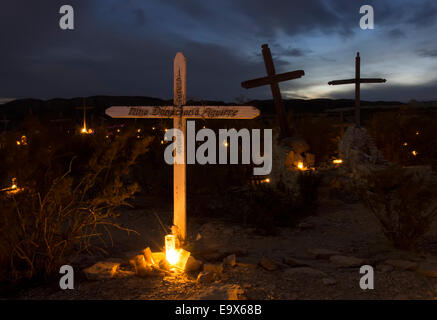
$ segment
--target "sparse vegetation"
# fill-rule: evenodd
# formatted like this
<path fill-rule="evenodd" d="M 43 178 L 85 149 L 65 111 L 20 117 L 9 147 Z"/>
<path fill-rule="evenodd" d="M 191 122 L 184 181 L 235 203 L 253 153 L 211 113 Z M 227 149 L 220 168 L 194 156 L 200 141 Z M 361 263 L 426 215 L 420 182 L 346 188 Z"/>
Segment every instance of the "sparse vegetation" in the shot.
<path fill-rule="evenodd" d="M 102 129 L 96 130 L 96 135 L 74 136 L 54 133 L 40 125 L 37 121 L 30 121 L 20 130 L 27 133 L 29 144 L 25 146 L 14 145 L 14 141 L 10 141 L 9 147 L 2 150 L 2 181 L 9 180 L 12 176 L 16 177 L 22 192 L 14 194 L 0 193 L 0 267 L 2 279 L 16 280 L 46 277 L 58 271 L 61 264 L 70 262 L 83 251 L 93 252 L 104 249 L 110 236 L 110 227 L 123 228 L 114 223 L 114 219 L 117 215 L 116 208 L 128 204 L 127 200 L 133 196 L 140 188 L 129 177 L 129 170 L 139 156 L 147 151 L 151 138 L 135 139 L 134 130 L 128 130 L 111 140 L 106 138 Z"/>
<path fill-rule="evenodd" d="M 384 235 L 392 242 L 395 247 L 403 249 L 413 249 L 417 243 L 426 233 L 431 227 L 432 223 L 437 215 L 437 201 L 435 197 L 437 190 L 437 177 L 427 169 L 409 169 L 394 166 L 374 171 L 367 177 L 367 183 L 358 187 L 360 196 L 380 222 Z"/>

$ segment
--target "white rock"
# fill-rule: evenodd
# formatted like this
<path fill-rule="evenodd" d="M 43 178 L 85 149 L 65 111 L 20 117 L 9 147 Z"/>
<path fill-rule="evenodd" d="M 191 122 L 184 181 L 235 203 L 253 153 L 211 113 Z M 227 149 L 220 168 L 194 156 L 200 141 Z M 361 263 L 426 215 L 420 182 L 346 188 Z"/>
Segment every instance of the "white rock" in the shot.
<path fill-rule="evenodd" d="M 120 264 L 120 263 L 109 261 L 102 261 L 95 264 L 94 265 L 83 270 L 87 279 L 90 280 L 101 280 L 113 278 L 115 274 Z"/>

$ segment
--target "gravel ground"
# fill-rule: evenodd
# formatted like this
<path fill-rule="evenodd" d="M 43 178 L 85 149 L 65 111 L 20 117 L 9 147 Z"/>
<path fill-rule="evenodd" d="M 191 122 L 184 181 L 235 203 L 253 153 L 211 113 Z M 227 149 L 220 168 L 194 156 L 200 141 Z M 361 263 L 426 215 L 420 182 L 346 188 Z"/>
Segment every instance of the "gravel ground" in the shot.
<path fill-rule="evenodd" d="M 437 297 L 437 278 L 429 278 L 417 272 L 390 267 L 385 261 L 389 259 L 400 259 L 420 265 L 433 262 L 437 273 L 437 229 L 435 225 L 424 242 L 421 252 L 411 253 L 394 250 L 384 238 L 377 222 L 368 210 L 358 203 L 347 204 L 337 200 L 328 200 L 320 203 L 318 214 L 307 218 L 297 229 L 284 228 L 274 237 L 260 236 L 251 228 L 227 224 L 216 220 L 203 225 L 194 219 L 190 220 L 190 230 L 203 236 L 195 244 L 196 252 L 195 257 L 208 263 L 221 263 L 221 257 L 215 256 L 218 261 L 214 261 L 214 247 L 222 254 L 237 253 L 237 265 L 233 267 L 225 265 L 223 272 L 218 274 L 215 281 L 205 283 L 197 280 L 197 272 L 172 276 L 157 275 L 145 278 L 118 275 L 113 279 L 98 281 L 88 281 L 79 270 L 93 264 L 97 258 L 84 257 L 75 267 L 75 290 L 61 290 L 56 282 L 23 291 L 15 298 L 24 299 L 189 299 L 215 298 L 222 299 L 236 297 L 243 299 L 432 299 Z M 149 245 L 156 252 L 162 244 L 164 232 L 154 213 L 141 209 L 125 211 L 120 220 L 121 225 L 136 229 L 140 234 L 114 233 L 114 246 L 110 252 L 110 257 L 124 259 L 133 255 L 132 251 L 143 249 Z M 375 269 L 373 290 L 362 290 L 359 285 L 360 277 L 359 266 L 347 267 L 338 265 L 327 259 L 318 259 L 311 253 L 315 248 L 336 251 L 340 255 L 362 259 L 362 264 L 369 264 Z M 161 209 L 159 216 L 165 217 L 163 223 L 170 223 L 171 213 Z M 298 259 L 300 266 L 284 263 L 289 258 Z M 259 264 L 263 257 L 266 263 L 269 270 Z"/>

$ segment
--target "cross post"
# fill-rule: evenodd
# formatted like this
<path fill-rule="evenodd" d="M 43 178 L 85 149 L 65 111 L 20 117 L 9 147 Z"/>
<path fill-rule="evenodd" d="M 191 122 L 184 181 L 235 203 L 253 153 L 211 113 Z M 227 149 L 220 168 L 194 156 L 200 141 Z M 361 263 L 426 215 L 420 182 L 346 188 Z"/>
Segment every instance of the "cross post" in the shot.
<path fill-rule="evenodd" d="M 261 114 L 259 110 L 251 106 L 185 106 L 186 102 L 186 60 L 183 54 L 178 52 L 174 60 L 174 106 L 113 106 L 105 110 L 106 114 L 113 118 L 173 118 L 174 128 L 179 130 L 175 138 L 176 152 L 173 165 L 174 187 L 174 214 L 172 232 L 183 242 L 186 238 L 187 233 L 186 214 L 186 143 L 185 139 L 186 135 L 186 120 L 190 118 L 195 119 L 251 119 L 255 118 Z"/>
<path fill-rule="evenodd" d="M 271 90 L 274 101 L 275 109 L 281 132 L 280 137 L 283 138 L 292 136 L 293 133 L 288 124 L 287 117 L 279 86 L 279 82 L 297 79 L 305 75 L 304 70 L 299 70 L 280 74 L 276 74 L 271 52 L 267 44 L 262 44 L 262 52 L 265 65 L 268 76 L 266 77 L 245 81 L 241 83 L 241 87 L 248 89 L 266 85 L 270 85 Z"/>
<path fill-rule="evenodd" d="M 361 127 L 360 106 L 360 83 L 385 83 L 387 79 L 377 78 L 360 78 L 360 55 L 358 51 L 357 53 L 355 64 L 355 79 L 336 80 L 328 82 L 329 85 L 338 85 L 351 84 L 355 84 L 355 123 L 356 127 Z"/>

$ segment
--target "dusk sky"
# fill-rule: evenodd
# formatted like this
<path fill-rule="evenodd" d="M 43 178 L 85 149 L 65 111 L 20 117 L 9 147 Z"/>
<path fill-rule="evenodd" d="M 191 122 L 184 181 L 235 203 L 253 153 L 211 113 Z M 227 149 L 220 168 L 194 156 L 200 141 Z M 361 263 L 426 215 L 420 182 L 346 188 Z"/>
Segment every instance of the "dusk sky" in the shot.
<path fill-rule="evenodd" d="M 173 58 L 179 50 L 187 57 L 187 98 L 232 101 L 243 94 L 246 99 L 271 99 L 269 87 L 246 90 L 239 85 L 242 81 L 266 75 L 261 53 L 261 44 L 269 43 L 278 73 L 301 69 L 307 74 L 301 79 L 281 83 L 283 98 L 353 98 L 353 85 L 332 87 L 327 81 L 354 77 L 354 60 L 357 50 L 361 53 L 361 77 L 386 77 L 387 84 L 363 85 L 361 99 L 366 100 L 437 100 L 437 1 L 416 0 L 412 1 L 394 0 L 361 1 L 347 0 L 308 0 L 304 1 L 278 0 L 222 0 L 218 1 L 170 0 L 126 0 L 38 1 L 2 0 L 0 4 L 0 76 L 0 100 L 15 98 L 48 98 L 100 95 L 137 95 L 171 99 L 173 94 Z M 61 30 L 59 26 L 59 8 L 64 4 L 71 4 L 75 11 L 75 31 Z M 372 5 L 375 11 L 375 30 L 361 30 L 359 8 L 366 4 Z"/>

